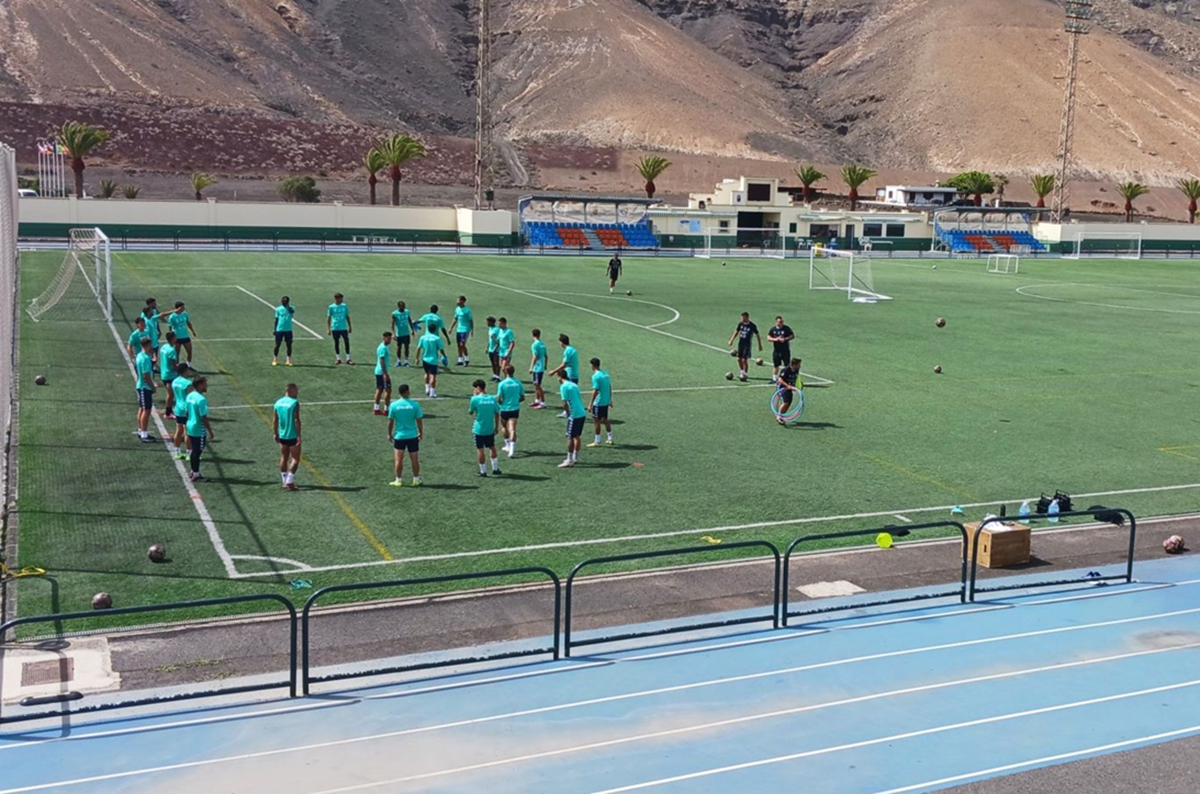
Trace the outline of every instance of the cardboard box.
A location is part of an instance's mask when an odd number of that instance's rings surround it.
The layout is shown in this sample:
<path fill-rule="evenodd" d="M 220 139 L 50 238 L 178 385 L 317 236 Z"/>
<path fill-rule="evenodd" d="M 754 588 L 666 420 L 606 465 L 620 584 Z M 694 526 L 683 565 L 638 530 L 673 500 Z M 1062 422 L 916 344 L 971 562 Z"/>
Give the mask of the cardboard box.
<path fill-rule="evenodd" d="M 978 544 L 978 563 L 987 568 L 998 568 L 1029 563 L 1031 555 L 1031 530 L 1029 526 L 1017 523 L 991 523 L 982 532 Z M 964 524 L 967 534 L 967 557 L 970 561 L 975 536 L 979 529 L 979 522 Z"/>

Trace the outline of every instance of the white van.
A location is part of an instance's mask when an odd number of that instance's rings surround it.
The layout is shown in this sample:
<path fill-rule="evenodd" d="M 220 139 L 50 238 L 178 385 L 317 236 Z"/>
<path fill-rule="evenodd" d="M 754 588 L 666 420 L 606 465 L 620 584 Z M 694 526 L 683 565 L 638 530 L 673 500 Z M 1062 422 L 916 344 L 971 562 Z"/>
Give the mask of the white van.
<path fill-rule="evenodd" d="M 39 197 L 39 193 L 36 190 L 20 188 L 22 189 L 18 189 L 18 196 L 22 198 L 32 198 Z"/>

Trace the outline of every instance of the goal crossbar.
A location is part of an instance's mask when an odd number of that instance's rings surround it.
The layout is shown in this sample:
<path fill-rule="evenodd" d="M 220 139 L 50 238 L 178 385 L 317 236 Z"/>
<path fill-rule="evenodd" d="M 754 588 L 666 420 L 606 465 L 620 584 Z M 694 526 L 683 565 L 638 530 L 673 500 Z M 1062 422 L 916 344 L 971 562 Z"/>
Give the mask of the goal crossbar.
<path fill-rule="evenodd" d="M 1086 231 L 1077 233 L 1070 241 L 1072 248 L 1062 256 L 1066 259 L 1080 259 L 1086 255 L 1103 256 L 1124 259 L 1140 259 L 1142 254 L 1142 243 L 1143 237 L 1141 232 L 1105 232 Z M 1118 245 L 1124 242 L 1124 246 Z"/>
<path fill-rule="evenodd" d="M 43 292 L 30 302 L 27 312 L 32 320 L 37 322 L 62 301 L 77 278 L 81 278 L 100 309 L 105 321 L 112 321 L 111 246 L 109 238 L 98 228 L 74 228 L 69 230 L 69 245 L 63 261 L 53 279 Z"/>
<path fill-rule="evenodd" d="M 1013 254 L 992 254 L 988 256 L 987 265 L 987 272 L 1000 274 L 1019 273 L 1020 256 Z"/>

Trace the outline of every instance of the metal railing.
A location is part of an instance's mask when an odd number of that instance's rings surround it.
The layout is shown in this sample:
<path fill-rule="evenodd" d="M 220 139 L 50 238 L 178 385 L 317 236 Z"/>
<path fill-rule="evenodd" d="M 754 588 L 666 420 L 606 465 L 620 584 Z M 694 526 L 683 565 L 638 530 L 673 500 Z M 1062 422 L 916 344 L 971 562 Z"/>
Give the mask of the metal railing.
<path fill-rule="evenodd" d="M 563 655 L 570 658 L 572 648 L 671 634 L 771 621 L 773 629 L 779 627 L 778 609 L 780 597 L 780 554 L 777 547 L 766 541 L 744 541 L 726 544 L 688 547 L 618 555 L 588 559 L 576 565 L 567 578 L 565 587 L 566 607 L 563 634 Z M 572 639 L 572 614 L 574 582 L 579 573 L 585 568 L 598 565 L 675 556 L 686 556 L 717 553 L 750 548 L 766 549 L 774 558 L 771 614 L 753 615 L 719 620 L 662 627 L 647 630 L 595 637 L 580 640 Z"/>
<path fill-rule="evenodd" d="M 115 608 L 103 610 L 15 618 L 0 625 L 0 643 L 4 643 L 8 631 L 19 626 L 80 620 L 94 621 L 114 616 L 142 614 L 267 601 L 282 605 L 288 613 L 289 635 L 289 672 L 287 680 L 237 685 L 215 689 L 204 689 L 105 702 L 68 711 L 44 711 L 7 717 L 0 713 L 0 724 L 53 717 L 61 717 L 65 713 L 76 714 L 121 708 L 152 705 L 200 698 L 240 694 L 287 687 L 291 697 L 297 696 L 297 624 L 295 607 L 286 599 L 274 593 L 214 598 L 184 602 Z M 43 697 L 28 698 L 20 702 L 22 706 L 37 706 L 55 703 L 59 704 L 86 699 L 85 695 L 77 691 L 68 691 Z"/>
<path fill-rule="evenodd" d="M 301 616 L 302 636 L 302 690 L 304 695 L 310 694 L 310 684 L 380 675 L 391 674 L 540 655 L 551 654 L 554 661 L 560 658 L 560 637 L 559 630 L 562 602 L 560 580 L 554 572 L 544 567 L 521 568 L 388 581 L 327 586 L 314 592 L 305 603 Z M 330 593 L 416 586 L 451 582 L 528 576 L 535 574 L 544 576 L 553 584 L 552 646 L 502 652 L 488 655 L 463 657 L 405 665 L 393 665 L 313 676 L 310 663 L 310 617 L 313 608 L 320 598 Z"/>
<path fill-rule="evenodd" d="M 1014 517 L 991 517 L 981 523 L 975 532 L 971 543 L 970 564 L 967 598 L 973 603 L 977 593 L 996 592 L 1011 590 L 1039 588 L 1088 582 L 1121 581 L 1132 584 L 1136 537 L 1136 519 L 1132 512 L 1123 508 L 1110 508 L 1104 507 L 1091 510 L 1075 511 L 1064 511 L 1053 515 L 1040 513 L 1022 516 L 1018 516 L 1015 520 L 1021 523 L 1039 520 L 1047 520 L 1086 516 L 1101 522 L 1121 526 L 1110 518 L 1118 515 L 1127 519 L 1129 534 L 1125 573 L 1117 575 L 1103 575 L 1091 576 L 1081 579 L 1059 579 L 1035 582 L 1026 581 L 988 587 L 977 587 L 978 551 L 981 536 L 986 528 L 990 525 L 1014 521 Z M 1102 519 L 1105 513 L 1110 516 Z"/>
<path fill-rule="evenodd" d="M 781 618 L 783 626 L 788 626 L 790 618 L 822 614 L 849 609 L 854 609 L 946 597 L 958 594 L 961 603 L 967 602 L 967 533 L 962 523 L 951 521 L 940 521 L 899 527 L 890 525 L 874 529 L 856 530 L 798 537 L 787 546 L 783 562 L 783 593 L 781 603 Z M 914 532 L 943 530 L 957 527 L 961 540 L 961 560 L 958 589 L 928 592 L 888 599 L 835 605 L 816 609 L 792 612 L 790 608 L 790 576 L 792 556 L 801 545 L 818 541 L 877 535 L 885 532 L 895 537 L 905 537 Z"/>

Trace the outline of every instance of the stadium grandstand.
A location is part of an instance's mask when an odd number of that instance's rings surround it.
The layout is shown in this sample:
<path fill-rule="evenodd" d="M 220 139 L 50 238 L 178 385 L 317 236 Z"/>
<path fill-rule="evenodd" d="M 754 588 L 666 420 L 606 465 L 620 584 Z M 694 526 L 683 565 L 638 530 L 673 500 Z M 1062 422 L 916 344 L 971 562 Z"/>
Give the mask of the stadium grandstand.
<path fill-rule="evenodd" d="M 1037 208 L 1021 207 L 971 207 L 949 207 L 934 213 L 932 219 L 934 232 L 933 249 L 956 254 L 1032 253 L 1048 251 L 1047 246 L 1035 237 L 1033 227 L 1038 215 L 1046 211 Z"/>
<path fill-rule="evenodd" d="M 646 209 L 655 201 L 627 197 L 543 194 L 521 197 L 518 206 L 520 232 L 524 240 L 531 246 L 545 248 L 572 248 L 598 250 L 620 249 L 656 249 L 660 245 L 648 222 Z"/>

